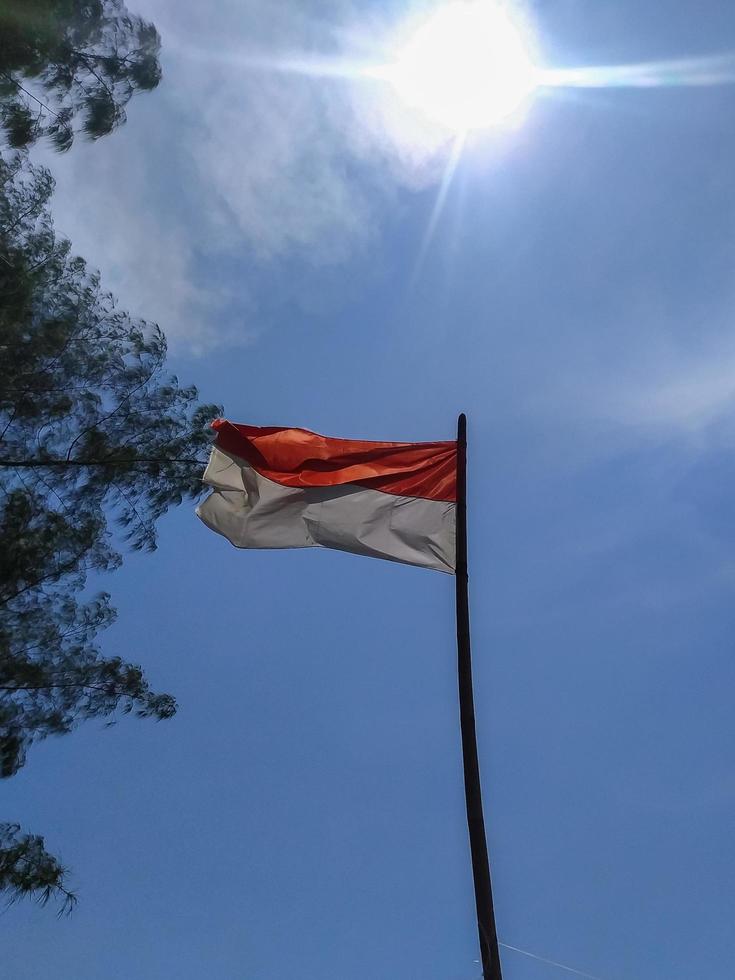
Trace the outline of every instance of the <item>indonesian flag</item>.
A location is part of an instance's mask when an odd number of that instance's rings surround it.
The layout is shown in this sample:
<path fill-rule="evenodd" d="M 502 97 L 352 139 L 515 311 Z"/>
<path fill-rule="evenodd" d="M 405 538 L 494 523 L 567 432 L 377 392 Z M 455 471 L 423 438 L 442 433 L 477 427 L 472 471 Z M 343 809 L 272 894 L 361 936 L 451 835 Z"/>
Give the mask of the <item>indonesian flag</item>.
<path fill-rule="evenodd" d="M 240 548 L 290 548 L 323 547 L 455 573 L 455 517 L 457 490 L 457 445 L 455 441 L 412 443 L 361 441 L 325 437 L 304 429 L 237 425 L 222 419 L 213 423 L 217 436 L 203 479 L 214 491 L 196 510 L 202 522 Z"/>

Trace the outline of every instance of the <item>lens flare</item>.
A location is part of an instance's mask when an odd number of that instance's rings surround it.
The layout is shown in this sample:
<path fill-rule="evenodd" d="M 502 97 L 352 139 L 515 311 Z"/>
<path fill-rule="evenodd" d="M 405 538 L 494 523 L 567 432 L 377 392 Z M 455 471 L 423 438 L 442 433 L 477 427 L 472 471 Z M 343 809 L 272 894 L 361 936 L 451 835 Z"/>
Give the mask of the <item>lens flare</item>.
<path fill-rule="evenodd" d="M 640 89 L 644 88 L 703 87 L 730 85 L 735 81 L 735 54 L 729 53 L 713 56 L 631 64 L 569 68 L 549 68 L 540 73 L 539 85 L 549 88 L 597 88 L 614 89 L 627 88 Z"/>

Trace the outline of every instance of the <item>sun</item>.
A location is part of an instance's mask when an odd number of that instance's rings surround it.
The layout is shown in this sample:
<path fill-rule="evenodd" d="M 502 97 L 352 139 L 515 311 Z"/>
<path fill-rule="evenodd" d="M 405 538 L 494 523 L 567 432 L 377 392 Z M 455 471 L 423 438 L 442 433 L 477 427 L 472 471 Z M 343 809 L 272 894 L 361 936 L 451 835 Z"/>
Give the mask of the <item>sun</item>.
<path fill-rule="evenodd" d="M 534 64 L 520 28 L 502 4 L 491 0 L 453 0 L 434 11 L 397 50 L 394 59 L 378 68 L 374 74 L 390 83 L 406 105 L 447 129 L 458 132 L 491 127 L 508 121 L 528 102 L 539 83 L 540 73 Z"/>

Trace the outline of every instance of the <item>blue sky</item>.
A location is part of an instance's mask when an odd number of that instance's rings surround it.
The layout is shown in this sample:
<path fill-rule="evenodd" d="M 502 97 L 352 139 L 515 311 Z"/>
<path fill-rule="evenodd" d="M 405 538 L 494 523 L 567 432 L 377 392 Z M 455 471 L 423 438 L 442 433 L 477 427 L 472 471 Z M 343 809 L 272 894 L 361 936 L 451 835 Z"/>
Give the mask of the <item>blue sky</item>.
<path fill-rule="evenodd" d="M 156 93 L 132 101 L 127 126 L 109 138 L 48 159 L 57 178 L 55 221 L 132 312 L 160 322 L 170 338 L 172 368 L 240 422 L 301 425 L 333 435 L 382 439 L 451 439 L 459 410 L 468 413 L 471 599 L 479 744 L 500 939 L 607 980 L 731 980 L 733 967 L 735 743 L 732 735 L 735 429 L 733 87 L 584 90 L 537 99 L 521 127 L 475 136 L 465 150 L 428 247 L 419 263 L 447 149 L 367 88 L 243 68 L 246 54 L 353 51 L 406 12 L 401 4 L 223 2 L 215 6 L 145 0 L 130 6 L 154 20 L 163 35 L 164 80 Z M 453 638 L 453 581 L 440 574 L 329 552 L 239 553 L 201 526 L 186 506 L 164 519 L 156 555 L 133 555 L 106 583 L 121 614 L 103 647 L 144 664 L 153 683 L 180 699 L 177 719 L 155 726 L 126 719 L 110 730 L 94 723 L 34 750 L 26 769 L 4 787 L 4 815 L 42 833 L 70 867 L 82 902 L 70 920 L 26 904 L 2 915 L 4 977 L 70 980 L 286 980 L 476 980 L 479 973 L 462 789 Z M 735 49 L 735 9 L 723 0 L 540 1 L 526 10 L 545 61 L 558 65 L 608 65 L 726 54 Z M 505 980 L 551 980 L 570 974 L 505 950 Z"/>

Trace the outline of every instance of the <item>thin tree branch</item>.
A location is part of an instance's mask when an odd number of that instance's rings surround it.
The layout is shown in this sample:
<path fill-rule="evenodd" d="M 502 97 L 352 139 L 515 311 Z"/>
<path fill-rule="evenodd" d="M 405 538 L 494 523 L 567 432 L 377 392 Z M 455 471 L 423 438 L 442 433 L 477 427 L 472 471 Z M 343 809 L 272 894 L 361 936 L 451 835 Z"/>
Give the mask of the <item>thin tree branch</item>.
<path fill-rule="evenodd" d="M 86 467 L 108 467 L 123 466 L 127 467 L 137 464 L 186 464 L 200 466 L 207 466 L 206 460 L 186 458 L 140 457 L 136 457 L 129 459 L 117 459 L 113 457 L 102 459 L 46 459 L 42 458 L 20 459 L 8 459 L 0 457 L 0 467 L 27 468 Z"/>

